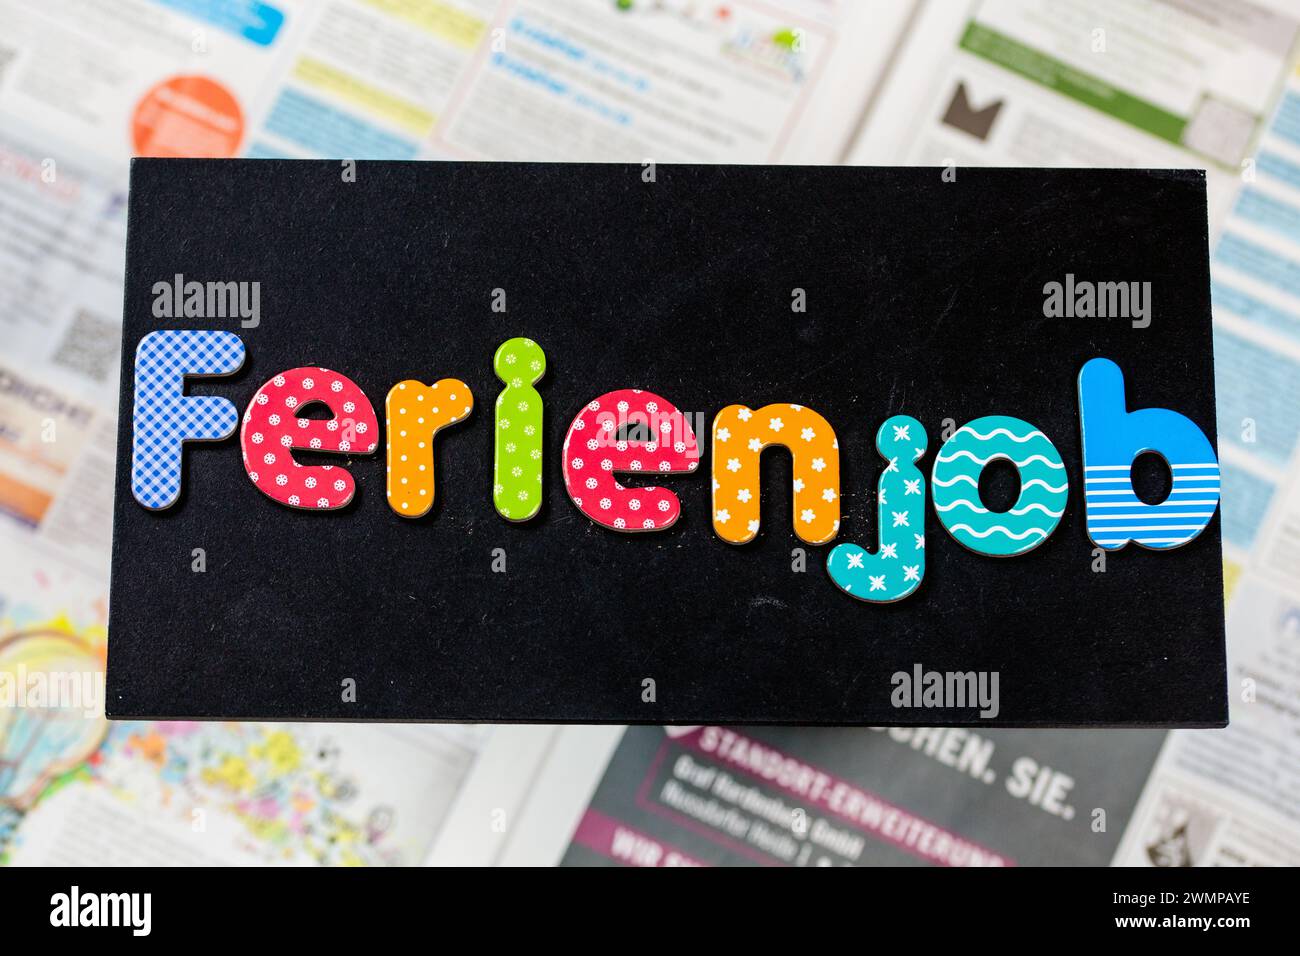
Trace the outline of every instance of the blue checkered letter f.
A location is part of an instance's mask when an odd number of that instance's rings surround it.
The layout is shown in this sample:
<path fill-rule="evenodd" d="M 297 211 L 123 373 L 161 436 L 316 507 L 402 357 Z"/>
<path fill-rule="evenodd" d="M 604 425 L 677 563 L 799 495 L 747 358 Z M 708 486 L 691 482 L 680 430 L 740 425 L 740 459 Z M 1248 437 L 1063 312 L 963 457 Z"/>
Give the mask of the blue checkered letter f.
<path fill-rule="evenodd" d="M 206 330 L 160 330 L 149 333 L 140 342 L 136 351 L 132 462 L 132 492 L 138 503 L 154 511 L 170 507 L 179 499 L 182 481 L 182 446 L 185 441 L 217 441 L 231 436 L 238 423 L 238 413 L 232 401 L 216 395 L 191 396 L 184 394 L 185 377 L 223 376 L 235 373 L 243 364 L 246 350 L 239 336 L 231 332 Z"/>

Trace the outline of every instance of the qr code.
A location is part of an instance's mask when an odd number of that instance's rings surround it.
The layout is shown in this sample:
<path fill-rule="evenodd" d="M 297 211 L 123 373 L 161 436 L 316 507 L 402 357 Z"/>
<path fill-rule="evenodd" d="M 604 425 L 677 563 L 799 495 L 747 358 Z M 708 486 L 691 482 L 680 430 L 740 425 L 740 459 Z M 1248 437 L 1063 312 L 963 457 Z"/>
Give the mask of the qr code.
<path fill-rule="evenodd" d="M 52 358 L 55 364 L 88 377 L 96 381 L 103 382 L 116 370 L 116 362 L 120 349 L 120 324 L 83 311 L 78 311 Z"/>
<path fill-rule="evenodd" d="M 1255 131 L 1259 117 L 1235 105 L 1205 96 L 1201 100 L 1182 135 L 1182 143 L 1188 148 L 1222 164 L 1235 167 L 1245 155 Z"/>

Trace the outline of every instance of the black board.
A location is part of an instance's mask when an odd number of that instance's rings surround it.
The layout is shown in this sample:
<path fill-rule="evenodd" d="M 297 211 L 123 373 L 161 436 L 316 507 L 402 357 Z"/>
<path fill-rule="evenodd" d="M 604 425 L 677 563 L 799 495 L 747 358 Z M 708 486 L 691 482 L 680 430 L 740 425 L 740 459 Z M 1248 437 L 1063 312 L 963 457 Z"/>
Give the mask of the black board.
<path fill-rule="evenodd" d="M 1187 546 L 1163 553 L 1132 546 L 1108 555 L 1101 574 L 1085 530 L 1076 381 L 1084 362 L 1103 355 L 1124 369 L 1129 407 L 1165 406 L 1188 416 L 1215 442 L 1205 179 L 1196 171 L 956 170 L 888 168 L 672 166 L 566 165 L 358 162 L 351 182 L 342 162 L 136 160 L 132 166 L 108 666 L 110 717 L 841 724 L 1222 725 L 1227 718 L 1219 516 Z M 914 415 L 932 436 L 921 468 L 928 476 L 944 424 L 997 413 L 1025 418 L 1051 437 L 1069 470 L 1069 507 L 1052 537 L 1028 554 L 1006 559 L 975 555 L 950 538 L 927 507 L 927 570 L 920 590 L 896 604 L 867 605 L 834 588 L 824 569 L 827 547 L 805 547 L 791 530 L 790 458 L 781 449 L 763 457 L 763 531 L 740 548 L 717 540 L 710 525 L 708 434 L 699 473 L 661 480 L 682 498 L 682 518 L 668 531 L 633 535 L 604 530 L 578 512 L 564 491 L 559 449 L 570 420 L 594 396 L 623 387 L 649 388 L 708 421 L 726 404 L 805 403 L 829 419 L 841 443 L 844 540 L 875 548 L 876 428 L 891 414 Z M 244 475 L 237 439 L 185 446 L 183 496 L 170 510 L 149 512 L 130 493 L 132 358 L 140 338 L 156 328 L 228 329 L 242 336 L 248 356 L 238 375 L 190 381 L 189 393 L 229 396 L 241 414 L 257 387 L 280 370 L 305 365 L 331 367 L 359 383 L 381 414 L 386 391 L 400 379 L 462 378 L 475 392 L 473 417 L 437 437 L 437 502 L 427 517 L 406 521 L 386 507 L 384 456 L 331 459 L 356 477 L 357 499 L 339 512 L 299 512 L 266 499 Z M 530 336 L 546 349 L 545 506 L 531 523 L 506 523 L 492 509 L 494 349 L 511 336 Z M 1000 673 L 999 715 L 986 721 L 970 710 L 892 708 L 892 673 L 923 669 Z M 236 318 L 155 318 L 152 287 L 179 273 L 187 279 L 260 282 L 260 325 L 244 330 Z M 1045 318 L 1043 285 L 1069 274 L 1098 281 L 1151 281 L 1152 320 Z M 792 311 L 793 289 L 804 289 L 806 312 Z M 505 549 L 506 572 L 493 571 L 493 549 Z M 506 290 L 506 311 L 492 311 L 494 289 Z M 194 548 L 204 549 L 206 571 L 192 570 Z"/>

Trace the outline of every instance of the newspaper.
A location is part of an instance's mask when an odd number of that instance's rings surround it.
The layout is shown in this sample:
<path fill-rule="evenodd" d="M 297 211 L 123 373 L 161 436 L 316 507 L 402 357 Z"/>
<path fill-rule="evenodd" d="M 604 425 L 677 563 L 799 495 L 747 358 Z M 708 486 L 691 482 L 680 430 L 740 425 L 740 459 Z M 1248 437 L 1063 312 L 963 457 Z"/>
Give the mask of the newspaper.
<path fill-rule="evenodd" d="M 543 747 L 525 794 L 492 772 L 470 780 L 450 813 L 456 830 L 487 832 L 487 813 L 510 823 L 473 843 L 447 836 L 434 848 L 433 862 L 610 865 L 973 865 L 1112 864 L 1136 866 L 1295 865 L 1300 862 L 1300 464 L 1300 75 L 1296 59 L 1300 14 L 1293 5 L 1252 0 L 983 0 L 926 4 L 914 20 L 849 154 L 850 163 L 934 165 L 956 176 L 969 165 L 1197 167 L 1206 170 L 1210 202 L 1219 446 L 1223 470 L 1223 531 L 1232 725 L 1216 731 L 990 731 L 943 729 L 634 728 L 623 732 L 565 729 L 543 742 L 502 734 L 482 757 L 485 769 Z"/>
<path fill-rule="evenodd" d="M 1003 0 L 931 2 L 604 0 L 105 0 L 0 0 L 0 474 L 0 674 L 61 674 L 93 699 L 104 650 L 127 163 L 132 155 L 435 159 L 926 164 L 959 169 L 967 164 L 1203 167 L 1210 191 L 1232 723 L 1225 731 L 1024 732 L 566 728 L 463 729 L 318 725 L 31 722 L 41 708 L 0 708 L 0 861 L 23 862 L 434 862 L 825 863 L 1106 863 L 1153 866 L 1300 862 L 1300 464 L 1300 80 L 1295 7 L 1275 0 Z"/>
<path fill-rule="evenodd" d="M 733 0 L 714 4 L 612 0 L 0 0 L 0 437 L 0 690 L 21 686 L 26 696 L 0 706 L 0 863 L 410 863 L 424 858 L 489 731 L 483 728 L 104 722 L 102 685 L 115 446 L 128 161 L 133 155 L 436 159 L 827 163 L 843 157 L 915 6 L 903 0 Z M 80 694 L 71 711 L 43 697 L 51 686 Z"/>

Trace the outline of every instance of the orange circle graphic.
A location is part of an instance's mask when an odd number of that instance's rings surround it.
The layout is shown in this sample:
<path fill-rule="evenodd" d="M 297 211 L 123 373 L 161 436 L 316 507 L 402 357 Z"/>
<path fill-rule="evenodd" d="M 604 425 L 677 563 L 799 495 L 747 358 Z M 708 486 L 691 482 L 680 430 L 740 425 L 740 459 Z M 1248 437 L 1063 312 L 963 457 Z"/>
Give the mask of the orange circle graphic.
<path fill-rule="evenodd" d="M 137 106 L 132 121 L 132 134 L 135 153 L 141 157 L 228 158 L 236 153 L 244 132 L 244 119 L 237 100 L 226 87 L 208 77 L 189 75 L 173 76 L 156 85 L 145 94 Z"/>

